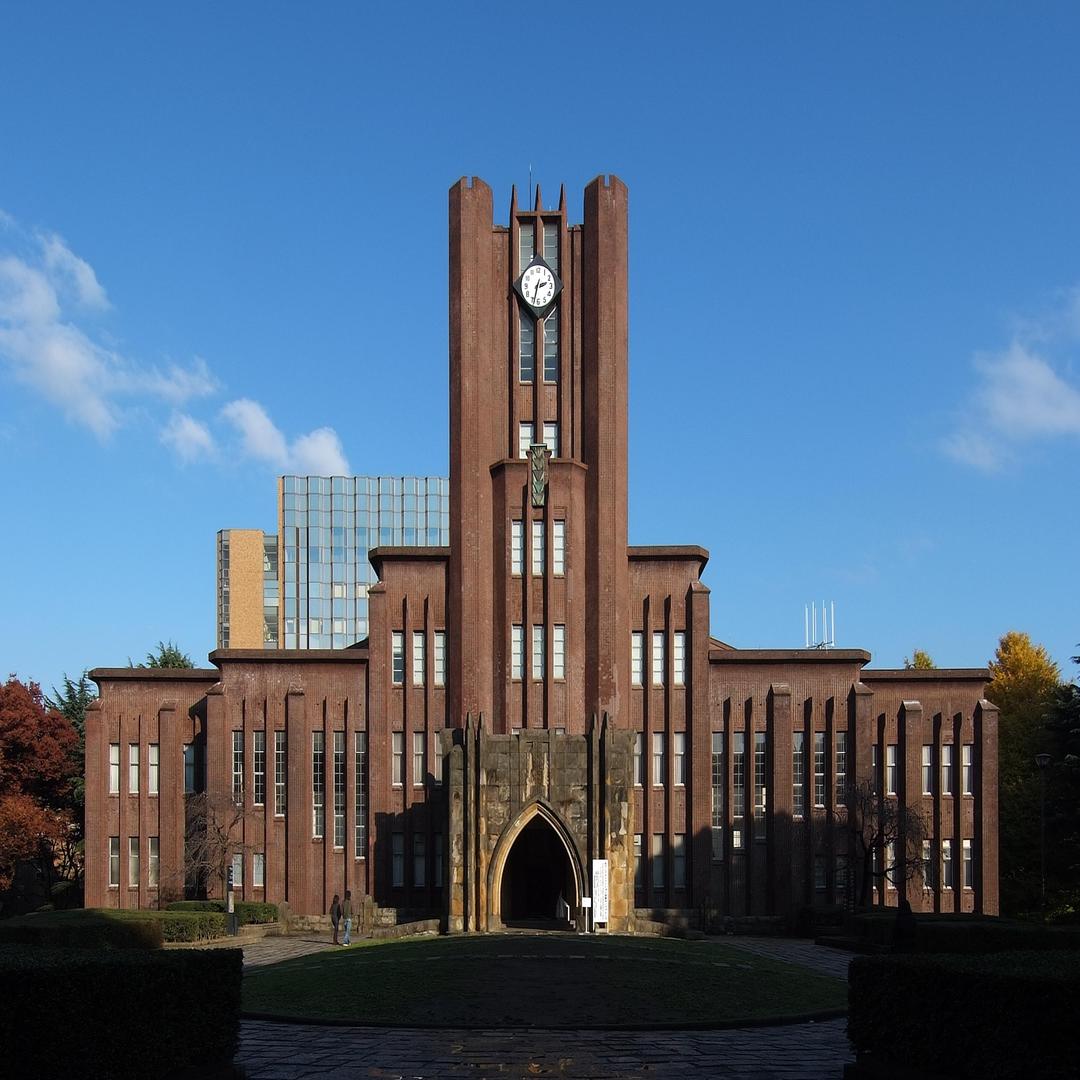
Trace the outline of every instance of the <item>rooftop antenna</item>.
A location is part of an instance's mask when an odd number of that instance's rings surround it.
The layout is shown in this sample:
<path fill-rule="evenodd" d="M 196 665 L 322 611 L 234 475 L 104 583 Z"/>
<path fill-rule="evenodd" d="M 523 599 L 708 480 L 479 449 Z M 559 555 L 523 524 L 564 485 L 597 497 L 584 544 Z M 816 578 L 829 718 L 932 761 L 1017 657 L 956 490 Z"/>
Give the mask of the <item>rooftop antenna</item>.
<path fill-rule="evenodd" d="M 835 601 L 828 602 L 823 601 L 821 607 L 821 633 L 819 638 L 818 625 L 818 611 L 816 601 L 804 606 L 804 648 L 823 649 L 835 648 Z"/>
<path fill-rule="evenodd" d="M 533 166 L 530 162 L 529 167 L 529 179 L 528 192 L 531 193 L 533 192 Z"/>

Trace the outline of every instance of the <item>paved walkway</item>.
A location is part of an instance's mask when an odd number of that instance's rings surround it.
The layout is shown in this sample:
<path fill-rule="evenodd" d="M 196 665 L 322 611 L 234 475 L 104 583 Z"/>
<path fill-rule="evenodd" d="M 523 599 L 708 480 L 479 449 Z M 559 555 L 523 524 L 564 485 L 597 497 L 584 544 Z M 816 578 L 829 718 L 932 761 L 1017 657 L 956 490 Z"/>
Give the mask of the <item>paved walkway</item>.
<path fill-rule="evenodd" d="M 732 936 L 721 939 L 726 943 L 771 958 L 803 966 L 827 975 L 846 980 L 853 954 L 842 950 L 819 946 L 810 940 L 770 937 Z"/>

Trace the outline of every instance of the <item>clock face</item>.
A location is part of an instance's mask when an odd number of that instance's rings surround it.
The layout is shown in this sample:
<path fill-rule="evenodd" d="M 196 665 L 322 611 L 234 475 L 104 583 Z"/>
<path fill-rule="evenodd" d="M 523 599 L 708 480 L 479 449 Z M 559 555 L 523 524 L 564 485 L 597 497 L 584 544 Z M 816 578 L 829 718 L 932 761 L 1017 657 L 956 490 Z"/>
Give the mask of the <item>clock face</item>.
<path fill-rule="evenodd" d="M 520 288 L 521 294 L 527 303 L 538 311 L 547 307 L 554 300 L 556 293 L 556 280 L 554 275 L 548 267 L 541 263 L 534 263 L 525 270 L 520 281 Z"/>

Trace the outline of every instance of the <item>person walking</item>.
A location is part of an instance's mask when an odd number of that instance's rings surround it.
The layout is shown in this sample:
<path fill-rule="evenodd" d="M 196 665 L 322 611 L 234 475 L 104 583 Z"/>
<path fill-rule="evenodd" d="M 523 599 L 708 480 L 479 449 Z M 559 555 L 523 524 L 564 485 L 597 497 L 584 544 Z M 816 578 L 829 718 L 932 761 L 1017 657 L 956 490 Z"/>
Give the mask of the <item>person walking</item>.
<path fill-rule="evenodd" d="M 345 892 L 344 900 L 342 904 L 342 918 L 344 922 L 344 932 L 343 945 L 348 946 L 351 940 L 351 929 L 353 914 L 351 896 L 351 891 L 347 889 Z"/>
<path fill-rule="evenodd" d="M 340 944 L 338 938 L 339 930 L 339 926 L 342 914 L 342 909 L 339 898 L 339 895 L 335 893 L 329 910 L 329 914 L 333 930 L 333 944 L 336 945 Z"/>

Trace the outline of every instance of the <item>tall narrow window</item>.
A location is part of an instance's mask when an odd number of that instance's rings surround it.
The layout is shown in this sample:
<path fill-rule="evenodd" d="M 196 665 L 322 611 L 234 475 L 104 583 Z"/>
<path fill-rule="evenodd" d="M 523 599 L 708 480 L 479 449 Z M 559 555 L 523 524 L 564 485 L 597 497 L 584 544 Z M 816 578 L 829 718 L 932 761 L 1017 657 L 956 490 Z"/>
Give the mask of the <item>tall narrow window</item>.
<path fill-rule="evenodd" d="M 565 664 L 566 626 L 560 624 L 553 627 L 552 674 L 555 679 L 560 680 L 565 678 Z"/>
<path fill-rule="evenodd" d="M 421 631 L 414 631 L 412 637 L 412 682 L 414 686 L 423 686 L 425 678 L 425 634 Z"/>
<path fill-rule="evenodd" d="M 129 785 L 128 790 L 129 794 L 137 794 L 139 791 L 139 779 L 140 749 L 138 743 L 133 743 L 129 745 Z"/>
<path fill-rule="evenodd" d="M 942 876 L 943 887 L 946 889 L 953 889 L 955 885 L 952 854 L 952 839 L 945 839 L 941 841 L 943 871 Z"/>
<path fill-rule="evenodd" d="M 519 228 L 519 273 L 523 271 L 530 263 L 535 253 L 535 231 L 533 223 L 520 223 Z"/>
<path fill-rule="evenodd" d="M 655 630 L 652 635 L 652 686 L 664 686 L 664 632 Z"/>
<path fill-rule="evenodd" d="M 974 774 L 973 751 L 973 744 L 963 744 L 961 761 L 962 765 L 962 794 L 969 795 L 973 794 Z"/>
<path fill-rule="evenodd" d="M 685 643 L 686 637 L 685 632 L 679 631 L 674 633 L 673 638 L 673 685 L 678 686 L 685 686 Z"/>
<path fill-rule="evenodd" d="M 966 889 L 974 889 L 973 845 L 971 839 L 964 839 L 962 841 L 963 887 Z"/>
<path fill-rule="evenodd" d="M 644 749 L 644 734 L 641 732 L 636 732 L 634 741 L 633 758 L 634 780 L 635 786 L 642 786 L 644 782 L 644 763 L 643 759 Z"/>
<path fill-rule="evenodd" d="M 826 804 L 826 767 L 825 732 L 814 732 L 814 804 L 816 808 L 824 808 Z"/>
<path fill-rule="evenodd" d="M 550 383 L 558 381 L 559 353 L 559 312 L 557 307 L 550 311 L 544 321 L 543 336 L 543 345 L 544 381 Z M 553 455 L 557 457 L 557 450 L 552 448 Z"/>
<path fill-rule="evenodd" d="M 521 575 L 523 571 L 523 520 L 511 520 L 511 574 L 516 575 Z"/>
<path fill-rule="evenodd" d="M 559 225 L 555 223 L 544 223 L 543 228 L 543 254 L 544 260 L 553 271 L 557 273 L 559 268 Z"/>
<path fill-rule="evenodd" d="M 400 631 L 392 631 L 392 683 L 400 686 L 404 681 L 404 634 Z"/>
<path fill-rule="evenodd" d="M 554 575 L 559 576 L 565 575 L 566 520 L 558 519 L 553 522 L 553 548 L 552 571 Z"/>
<path fill-rule="evenodd" d="M 678 889 L 686 889 L 686 836 L 682 833 L 675 833 L 673 839 L 673 888 Z"/>
<path fill-rule="evenodd" d="M 676 731 L 673 735 L 674 773 L 674 785 L 679 786 L 685 786 L 686 782 L 686 733 Z"/>
<path fill-rule="evenodd" d="M 659 891 L 663 889 L 665 884 L 664 861 L 664 834 L 657 833 L 652 835 L 652 881 L 654 890 Z"/>
<path fill-rule="evenodd" d="M 935 861 L 933 851 L 933 841 L 925 838 L 922 842 L 922 865 L 923 883 L 924 889 L 932 891 L 935 887 Z"/>
<path fill-rule="evenodd" d="M 392 735 L 392 784 L 399 787 L 404 785 L 404 733 L 396 730 Z"/>
<path fill-rule="evenodd" d="M 821 852 L 814 855 L 814 883 L 815 891 L 820 893 L 827 891 L 827 868 L 825 856 Z"/>
<path fill-rule="evenodd" d="M 745 782 L 746 778 L 745 765 L 745 741 L 746 737 L 744 732 L 735 732 L 733 736 L 733 816 L 737 819 L 742 819 L 745 815 L 746 802 L 745 797 Z"/>
<path fill-rule="evenodd" d="M 835 795 L 838 803 L 844 803 L 847 798 L 847 731 L 836 731 L 835 736 Z"/>
<path fill-rule="evenodd" d="M 545 523 L 541 521 L 533 521 L 531 533 L 531 564 L 533 576 L 543 576 L 545 568 Z"/>
<path fill-rule="evenodd" d="M 345 751 L 345 732 L 336 730 L 333 734 L 334 755 L 333 760 L 334 807 L 334 846 L 338 848 L 344 848 L 346 827 L 345 818 L 345 798 L 346 776 Z"/>
<path fill-rule="evenodd" d="M 148 793 L 152 795 L 159 794 L 160 747 L 158 743 L 150 743 L 148 749 Z"/>
<path fill-rule="evenodd" d="M 723 858 L 724 794 L 724 782 L 725 778 L 723 750 L 723 732 L 713 732 L 711 736 L 711 846 L 713 862 L 721 862 Z"/>
<path fill-rule="evenodd" d="M 664 786 L 666 778 L 665 756 L 665 732 L 653 732 L 652 737 L 652 782 L 654 786 Z"/>
<path fill-rule="evenodd" d="M 848 860 L 846 854 L 839 853 L 835 855 L 834 868 L 834 897 L 839 902 L 846 900 L 849 879 L 848 874 Z"/>
<path fill-rule="evenodd" d="M 108 882 L 110 887 L 118 887 L 120 883 L 120 836 L 109 836 L 109 880 Z M 119 768 L 119 761 L 116 766 Z M 118 743 L 116 748 L 119 749 Z"/>
<path fill-rule="evenodd" d="M 436 888 L 441 888 L 443 884 L 443 861 L 444 857 L 443 836 L 441 832 L 435 832 L 433 839 L 434 850 L 433 867 L 433 886 Z"/>
<path fill-rule="evenodd" d="M 944 744 L 941 748 L 941 795 L 948 796 L 953 796 L 953 744 Z"/>
<path fill-rule="evenodd" d="M 526 459 L 529 455 L 530 448 L 534 440 L 534 432 L 533 423 L 519 423 L 519 442 L 518 446 L 519 454 L 519 458 Z"/>
<path fill-rule="evenodd" d="M 511 673 L 512 679 L 519 680 L 523 678 L 523 627 L 519 625 L 512 625 Z"/>
<path fill-rule="evenodd" d="M 767 803 L 767 772 L 766 749 L 766 734 L 762 732 L 754 732 L 754 818 L 758 821 L 764 821 Z M 763 831 L 759 830 L 755 837 L 760 840 L 764 838 Z"/>
<path fill-rule="evenodd" d="M 160 848 L 159 837 L 151 835 L 148 839 L 148 887 L 153 888 L 157 888 L 159 884 L 160 872 Z"/>
<path fill-rule="evenodd" d="M 553 421 L 547 421 L 543 426 L 544 444 L 550 452 L 552 457 L 556 458 L 559 457 L 559 427 L 557 422 Z"/>
<path fill-rule="evenodd" d="M 535 624 L 532 629 L 532 666 L 531 675 L 533 680 L 540 680 L 544 678 L 545 670 L 545 651 L 544 626 Z"/>
<path fill-rule="evenodd" d="M 404 888 L 405 855 L 404 840 L 404 834 L 400 832 L 394 832 L 391 837 L 392 841 L 392 888 Z"/>
<path fill-rule="evenodd" d="M 413 887 L 422 888 L 426 886 L 426 837 L 421 833 L 413 833 Z"/>
<path fill-rule="evenodd" d="M 366 858 L 367 834 L 367 796 L 368 788 L 367 765 L 367 731 L 356 731 L 355 739 L 355 858 Z"/>
<path fill-rule="evenodd" d="M 321 839 L 324 835 L 325 827 L 325 741 L 324 732 L 315 730 L 312 734 L 312 773 L 313 837 Z"/>
<path fill-rule="evenodd" d="M 244 731 L 238 730 L 232 733 L 233 750 L 232 757 L 232 792 L 234 802 L 240 805 L 243 801 L 244 779 Z"/>
<path fill-rule="evenodd" d="M 274 732 L 275 742 L 275 815 L 284 816 L 286 812 L 286 732 L 278 729 Z"/>
<path fill-rule="evenodd" d="M 413 763 L 412 780 L 413 786 L 423 786 L 426 779 L 425 733 L 417 730 L 413 735 Z"/>
<path fill-rule="evenodd" d="M 792 813 L 794 818 L 802 818 L 805 814 L 805 732 L 795 731 L 792 737 L 792 767 L 793 771 L 792 792 Z"/>
<path fill-rule="evenodd" d="M 644 636 L 642 632 L 632 632 L 632 651 L 631 655 L 632 667 L 632 684 L 635 686 L 641 686 L 643 682 L 643 670 Z"/>
<path fill-rule="evenodd" d="M 522 310 L 519 314 L 519 381 L 523 383 L 533 383 L 535 375 L 535 322 L 531 314 Z"/>
<path fill-rule="evenodd" d="M 184 790 L 185 794 L 194 793 L 196 789 L 196 757 L 195 746 L 192 744 L 184 744 L 182 749 L 184 769 Z"/>
<path fill-rule="evenodd" d="M 443 775 L 443 746 L 442 733 L 439 729 L 432 732 L 433 761 L 432 774 L 433 783 L 437 785 L 442 783 Z"/>
<path fill-rule="evenodd" d="M 446 631 L 435 631 L 434 636 L 434 686 L 445 686 L 446 660 Z"/>
<path fill-rule="evenodd" d="M 120 772 L 120 743 L 109 743 L 109 794 L 119 794 Z"/>
<path fill-rule="evenodd" d="M 266 761 L 265 730 L 253 731 L 253 804 L 260 806 L 265 804 L 266 788 Z"/>
<path fill-rule="evenodd" d="M 929 744 L 923 744 L 921 750 L 922 793 L 926 795 L 933 795 L 933 746 Z"/>
<path fill-rule="evenodd" d="M 895 795 L 897 790 L 898 774 L 898 748 L 896 744 L 888 744 L 886 748 L 886 794 Z"/>
<path fill-rule="evenodd" d="M 128 888 L 138 888 L 140 884 L 140 849 L 138 836 L 129 836 L 129 843 L 128 870 Z"/>
<path fill-rule="evenodd" d="M 253 866 L 252 883 L 255 888 L 265 888 L 265 853 L 259 852 L 253 853 Z"/>
<path fill-rule="evenodd" d="M 634 853 L 635 863 L 634 886 L 636 891 L 644 891 L 645 887 L 645 872 L 646 866 L 643 851 L 643 834 L 634 834 Z"/>

